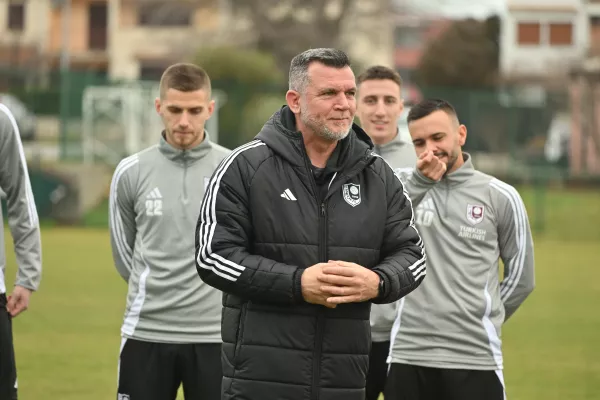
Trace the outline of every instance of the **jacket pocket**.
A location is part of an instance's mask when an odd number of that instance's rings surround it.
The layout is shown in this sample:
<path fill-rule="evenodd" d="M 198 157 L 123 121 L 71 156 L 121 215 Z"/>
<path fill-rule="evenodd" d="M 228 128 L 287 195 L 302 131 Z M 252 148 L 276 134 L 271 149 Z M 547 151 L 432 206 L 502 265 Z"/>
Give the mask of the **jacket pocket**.
<path fill-rule="evenodd" d="M 237 356 L 239 353 L 242 344 L 245 324 L 248 305 L 249 302 L 244 302 L 241 307 L 240 317 L 237 329 L 235 346 L 234 355 L 234 360 L 237 360 Z"/>

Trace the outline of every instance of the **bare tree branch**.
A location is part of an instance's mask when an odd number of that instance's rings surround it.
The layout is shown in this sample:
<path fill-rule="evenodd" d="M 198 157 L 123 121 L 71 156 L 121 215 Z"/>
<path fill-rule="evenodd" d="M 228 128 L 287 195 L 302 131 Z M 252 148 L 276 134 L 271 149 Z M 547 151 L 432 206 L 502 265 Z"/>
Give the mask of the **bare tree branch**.
<path fill-rule="evenodd" d="M 288 68 L 291 58 L 299 52 L 312 47 L 333 47 L 338 46 L 343 23 L 357 0 L 231 0 L 233 7 L 239 15 L 244 15 L 250 18 L 252 24 L 258 35 L 258 47 L 275 55 L 278 65 L 284 70 Z M 329 11 L 337 5 L 339 9 L 338 14 Z"/>

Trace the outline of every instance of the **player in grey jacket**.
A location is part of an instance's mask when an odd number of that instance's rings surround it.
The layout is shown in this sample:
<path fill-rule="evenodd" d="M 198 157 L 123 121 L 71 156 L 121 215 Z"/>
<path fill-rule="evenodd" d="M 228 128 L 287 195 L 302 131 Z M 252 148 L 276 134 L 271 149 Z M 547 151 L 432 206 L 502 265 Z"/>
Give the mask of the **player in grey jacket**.
<path fill-rule="evenodd" d="M 177 64 L 168 68 L 161 79 L 160 98 L 156 102 L 156 108 L 164 123 L 165 129 L 158 144 L 122 160 L 114 172 L 110 193 L 110 233 L 115 265 L 119 273 L 129 286 L 125 316 L 121 331 L 123 339 L 120 352 L 118 398 L 133 400 L 173 400 L 181 382 L 186 399 L 205 400 L 220 399 L 221 379 L 220 347 L 221 292 L 202 282 L 196 274 L 194 256 L 194 231 L 206 185 L 215 168 L 230 151 L 210 141 L 203 127 L 214 110 L 214 101 L 210 100 L 210 80 L 205 71 L 195 65 Z"/>
<path fill-rule="evenodd" d="M 388 362 L 392 363 L 385 392 L 385 400 L 469 399 L 504 400 L 503 360 L 501 346 L 501 326 L 518 308 L 534 288 L 534 257 L 532 239 L 526 210 L 519 193 L 510 185 L 475 169 L 470 156 L 461 149 L 466 139 L 466 127 L 460 124 L 454 109 L 448 102 L 432 99 L 413 106 L 408 117 L 410 133 L 421 163 L 435 164 L 432 160 L 446 164 L 447 172 L 439 183 L 427 178 L 419 170 L 403 176 L 415 209 L 415 220 L 424 242 L 429 265 L 428 282 L 400 301 L 392 336 L 392 348 Z M 504 263 L 504 279 L 499 279 L 499 259 Z"/>
<path fill-rule="evenodd" d="M 8 299 L 6 295 L 5 267 L 6 263 L 2 213 L 0 208 L 0 399 L 17 400 L 17 377 L 12 332 L 12 319 L 28 308 L 30 293 L 38 289 L 41 278 L 41 243 L 38 216 L 30 183 L 27 166 L 17 124 L 11 111 L 4 105 L 0 103 L 0 194 L 6 199 L 8 223 L 13 239 L 18 268 L 14 289 Z"/>
<path fill-rule="evenodd" d="M 406 168 L 413 168 L 416 163 L 416 153 L 412 143 L 404 141 L 398 130 L 398 121 L 404 107 L 401 95 L 402 80 L 399 74 L 393 69 L 383 66 L 372 66 L 357 77 L 358 91 L 357 113 L 361 126 L 371 138 L 375 145 L 373 150 L 383 158 L 397 172 Z M 387 304 L 371 304 L 371 336 L 372 342 L 369 360 L 369 370 L 366 382 L 366 400 L 377 400 L 384 389 L 387 373 L 386 359 L 389 352 L 391 331 L 396 314 L 398 302 Z"/>

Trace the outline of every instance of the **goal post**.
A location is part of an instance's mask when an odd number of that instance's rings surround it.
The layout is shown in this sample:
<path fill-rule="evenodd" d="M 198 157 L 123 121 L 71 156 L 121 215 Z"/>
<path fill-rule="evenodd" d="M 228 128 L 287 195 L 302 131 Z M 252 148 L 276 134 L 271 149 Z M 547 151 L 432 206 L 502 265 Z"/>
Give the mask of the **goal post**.
<path fill-rule="evenodd" d="M 82 131 L 83 163 L 92 164 L 99 162 L 115 165 L 123 158 L 139 151 L 156 143 L 159 134 L 164 128 L 161 120 L 155 109 L 154 102 L 159 93 L 158 83 L 141 81 L 118 85 L 104 86 L 91 86 L 86 88 L 83 93 L 82 116 Z M 218 110 L 226 100 L 225 92 L 213 90 L 213 98 L 215 102 L 215 110 L 211 118 L 207 121 L 205 129 L 209 132 L 211 139 L 218 143 Z"/>

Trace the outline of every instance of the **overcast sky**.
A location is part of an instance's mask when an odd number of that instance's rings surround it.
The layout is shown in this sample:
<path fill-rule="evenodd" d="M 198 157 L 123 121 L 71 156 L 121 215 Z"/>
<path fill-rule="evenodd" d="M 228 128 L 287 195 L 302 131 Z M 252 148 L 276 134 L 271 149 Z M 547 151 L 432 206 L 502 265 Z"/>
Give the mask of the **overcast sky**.
<path fill-rule="evenodd" d="M 501 13 L 506 7 L 507 0 L 394 0 L 396 4 L 408 6 L 412 10 L 429 14 L 437 14 L 452 18 L 464 18 L 468 17 L 479 18 L 485 18 L 490 15 Z"/>

